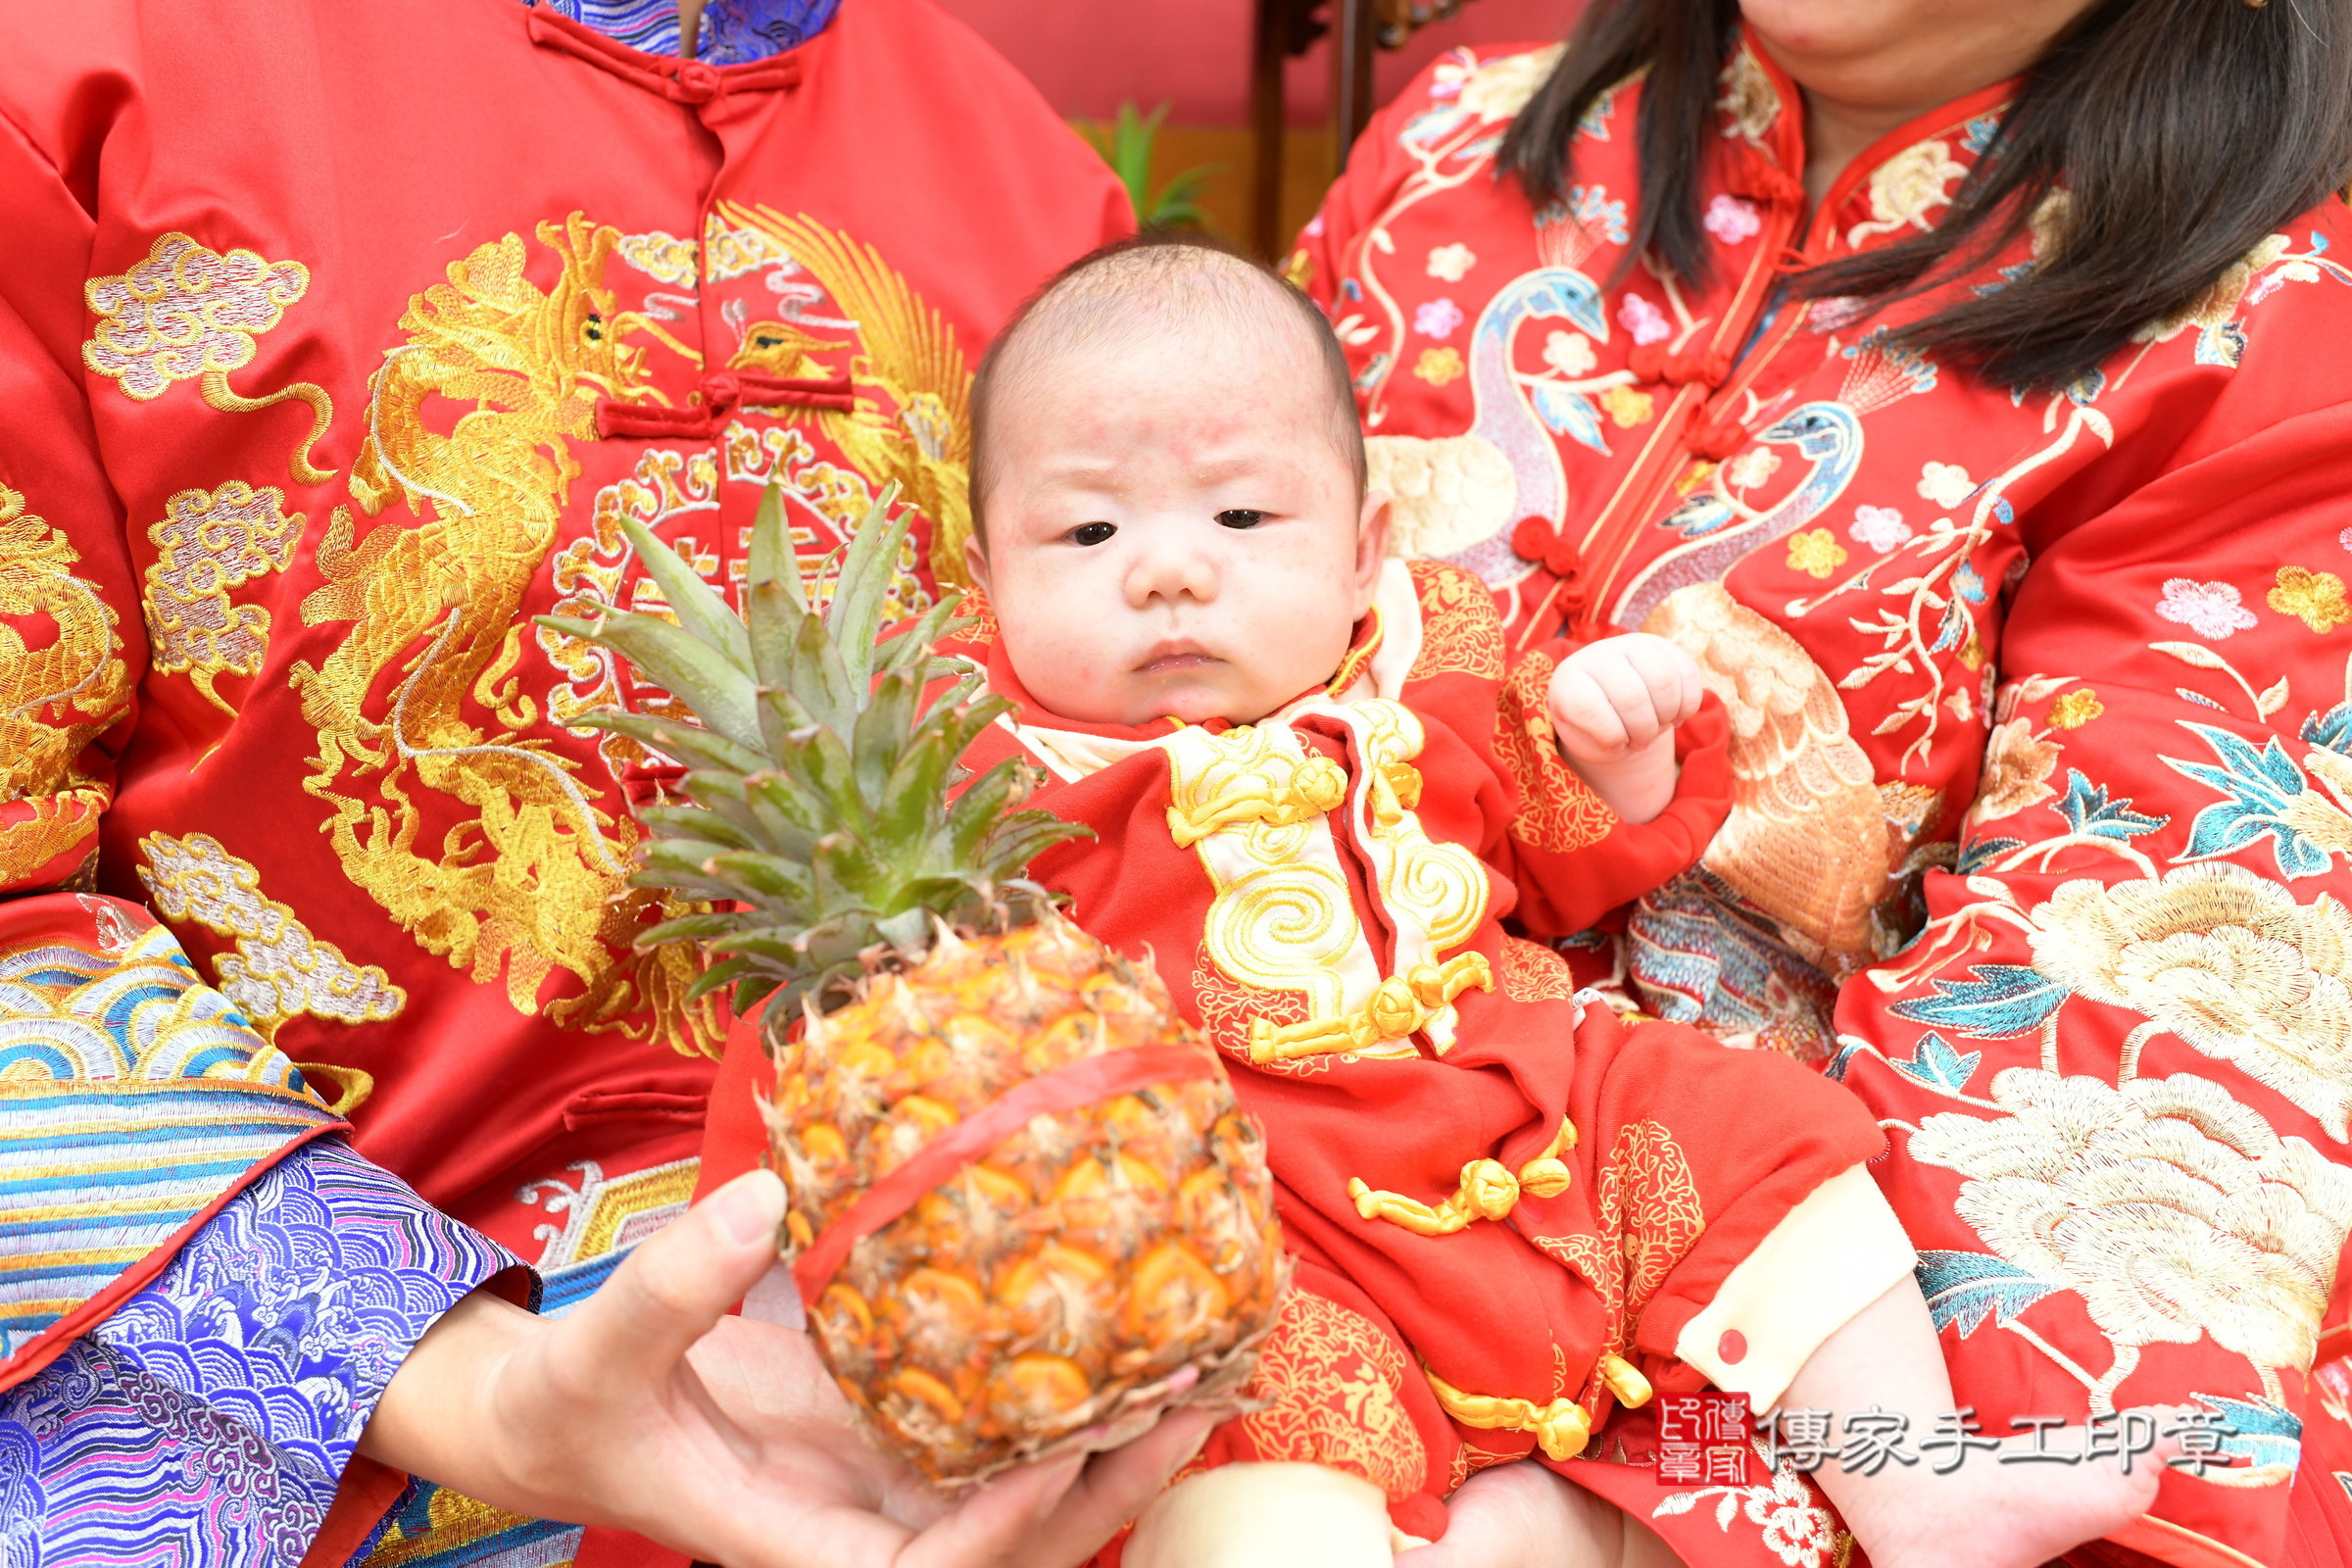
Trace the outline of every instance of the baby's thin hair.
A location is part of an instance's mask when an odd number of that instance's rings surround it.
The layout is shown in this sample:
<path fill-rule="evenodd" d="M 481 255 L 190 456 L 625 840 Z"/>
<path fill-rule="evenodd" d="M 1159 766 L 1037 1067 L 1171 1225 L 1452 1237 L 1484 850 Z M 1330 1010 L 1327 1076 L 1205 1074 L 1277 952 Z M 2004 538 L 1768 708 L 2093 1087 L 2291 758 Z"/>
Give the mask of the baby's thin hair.
<path fill-rule="evenodd" d="M 971 453 L 968 483 L 973 527 L 985 545 L 984 500 L 991 478 L 991 453 L 996 400 L 1017 391 L 1032 368 L 1078 349 L 1113 343 L 1161 329 L 1172 318 L 1195 321 L 1205 315 L 1235 333 L 1263 332 L 1272 323 L 1295 320 L 1312 339 L 1333 401 L 1333 443 L 1352 467 L 1359 495 L 1367 482 L 1365 448 L 1346 353 L 1319 306 L 1256 258 L 1213 236 L 1151 230 L 1099 248 L 1064 268 L 1019 307 L 984 354 L 970 391 Z M 1270 318 L 1268 301 L 1279 301 Z"/>

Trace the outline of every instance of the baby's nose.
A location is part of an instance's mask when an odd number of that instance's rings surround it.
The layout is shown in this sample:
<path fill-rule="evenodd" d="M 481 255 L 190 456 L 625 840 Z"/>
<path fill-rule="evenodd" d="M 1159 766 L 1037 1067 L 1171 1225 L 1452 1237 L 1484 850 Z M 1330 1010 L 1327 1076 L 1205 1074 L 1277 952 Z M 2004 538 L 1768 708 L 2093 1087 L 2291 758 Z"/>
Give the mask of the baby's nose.
<path fill-rule="evenodd" d="M 1182 548 L 1162 548 L 1144 551 L 1129 573 L 1127 585 L 1130 602 L 1140 610 L 1153 601 L 1185 599 L 1205 603 L 1215 597 L 1218 579 L 1217 564 L 1204 552 Z"/>

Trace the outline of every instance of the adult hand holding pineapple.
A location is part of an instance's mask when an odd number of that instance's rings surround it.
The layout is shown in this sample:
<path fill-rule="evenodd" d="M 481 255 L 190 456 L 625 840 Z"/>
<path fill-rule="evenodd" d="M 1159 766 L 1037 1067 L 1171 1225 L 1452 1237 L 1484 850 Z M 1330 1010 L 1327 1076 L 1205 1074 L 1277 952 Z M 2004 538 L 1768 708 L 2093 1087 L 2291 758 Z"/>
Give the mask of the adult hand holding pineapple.
<path fill-rule="evenodd" d="M 1091 1457 L 1079 1452 L 1007 1471 L 954 1505 L 869 1443 L 804 1334 L 724 1314 L 773 1264 L 786 1195 L 774 1175 L 758 1171 L 735 1181 L 635 1250 L 599 1293 L 562 1320 L 539 1319 L 483 1291 L 466 1298 L 419 1342 L 389 1386 L 360 1445 L 368 1456 L 524 1514 L 623 1528 L 729 1568 L 1052 1568 L 1081 1561 L 1150 1499 L 1205 1437 L 1218 1414 L 1198 1409 L 1176 1412 L 1127 1446 Z"/>

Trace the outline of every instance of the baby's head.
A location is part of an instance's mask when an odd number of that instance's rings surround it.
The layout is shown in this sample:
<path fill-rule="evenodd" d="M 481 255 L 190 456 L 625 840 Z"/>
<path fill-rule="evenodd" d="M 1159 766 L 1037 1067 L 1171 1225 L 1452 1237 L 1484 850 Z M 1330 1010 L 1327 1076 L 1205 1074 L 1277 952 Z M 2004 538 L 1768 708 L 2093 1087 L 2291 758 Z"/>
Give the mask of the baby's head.
<path fill-rule="evenodd" d="M 1363 446 L 1343 352 L 1322 315 L 1305 297 L 1253 261 L 1196 242 L 1152 237 L 1109 247 L 1074 265 L 1035 297 L 990 348 L 972 391 L 972 576 L 988 591 L 1013 669 L 1039 704 L 1064 718 L 1135 725 L 1161 717 L 1254 721 L 1334 673 L 1370 603 L 1387 544 L 1387 498 L 1365 492 Z"/>

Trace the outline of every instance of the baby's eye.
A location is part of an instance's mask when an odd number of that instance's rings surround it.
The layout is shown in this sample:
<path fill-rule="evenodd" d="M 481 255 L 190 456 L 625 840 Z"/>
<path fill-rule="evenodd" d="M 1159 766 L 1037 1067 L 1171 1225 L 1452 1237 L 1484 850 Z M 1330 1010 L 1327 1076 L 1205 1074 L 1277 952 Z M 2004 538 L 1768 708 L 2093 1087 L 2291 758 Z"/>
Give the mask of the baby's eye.
<path fill-rule="evenodd" d="M 1265 517 L 1262 512 L 1245 509 L 1229 509 L 1216 514 L 1215 520 L 1225 527 L 1237 529 L 1249 529 L 1257 526 Z"/>
<path fill-rule="evenodd" d="M 1074 542 L 1082 546 L 1093 546 L 1105 542 L 1116 533 L 1115 525 L 1101 520 L 1082 524 L 1072 530 L 1069 536 Z"/>

